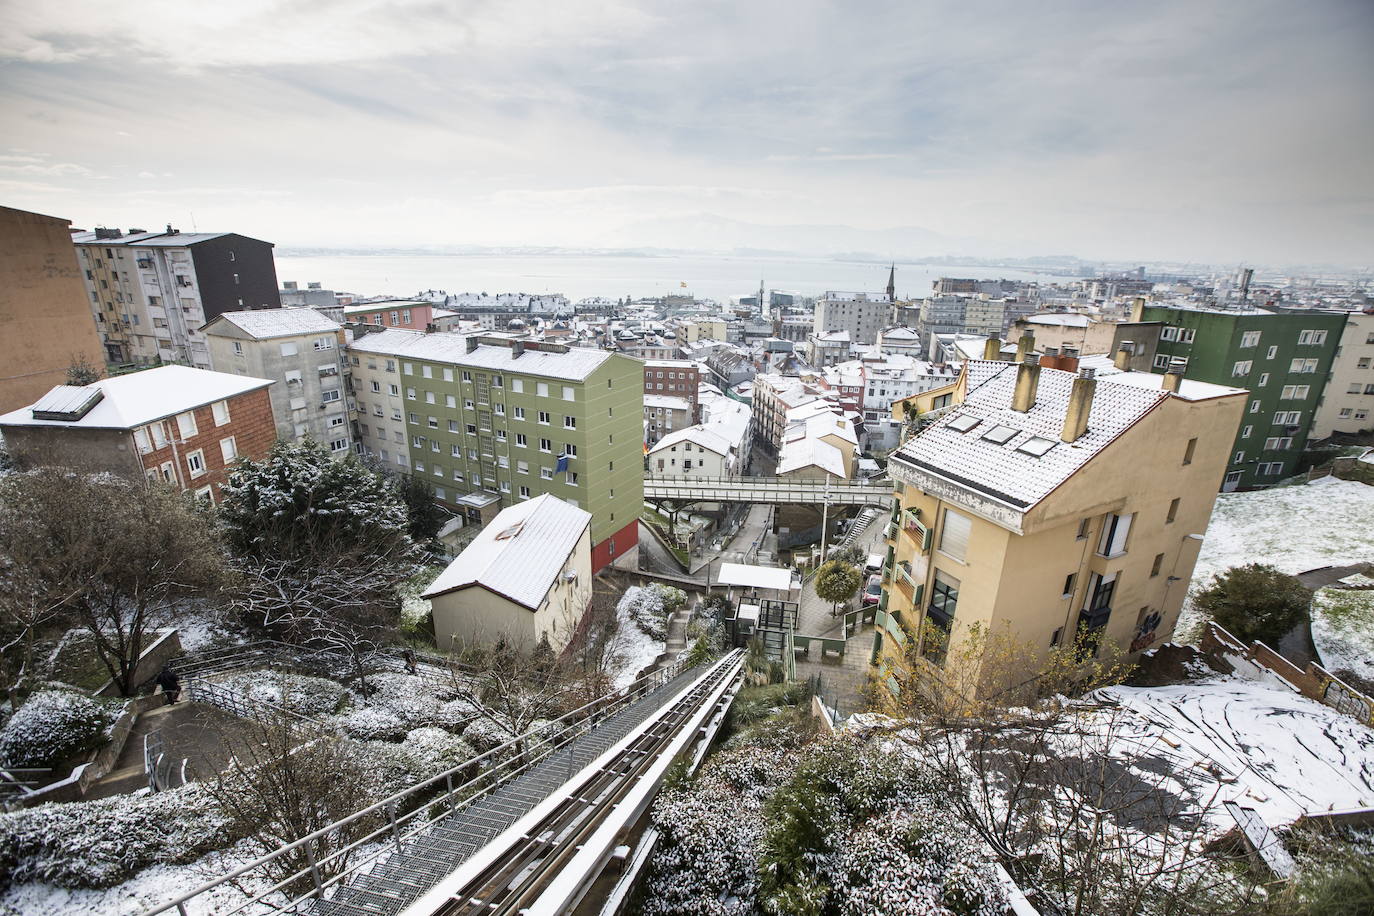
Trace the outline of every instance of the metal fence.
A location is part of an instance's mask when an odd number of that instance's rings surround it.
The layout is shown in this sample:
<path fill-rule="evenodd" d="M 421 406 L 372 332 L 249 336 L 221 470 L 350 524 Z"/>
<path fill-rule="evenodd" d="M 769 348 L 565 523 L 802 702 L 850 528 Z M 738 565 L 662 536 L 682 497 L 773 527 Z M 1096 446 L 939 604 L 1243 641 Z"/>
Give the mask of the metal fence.
<path fill-rule="evenodd" d="M 328 892 L 392 853 L 440 820 L 449 817 L 523 773 L 538 762 L 684 672 L 685 655 L 673 665 L 648 674 L 621 691 L 586 704 L 530 732 L 517 737 L 238 868 L 179 897 L 145 912 L 143 916 L 174 912 L 187 916 L 187 904 L 226 886 L 240 887 L 255 880 L 269 885 L 231 909 L 219 911 L 221 915 L 298 912 L 310 900 L 323 898 Z M 303 854 L 308 863 L 280 880 L 272 880 L 273 863 Z"/>

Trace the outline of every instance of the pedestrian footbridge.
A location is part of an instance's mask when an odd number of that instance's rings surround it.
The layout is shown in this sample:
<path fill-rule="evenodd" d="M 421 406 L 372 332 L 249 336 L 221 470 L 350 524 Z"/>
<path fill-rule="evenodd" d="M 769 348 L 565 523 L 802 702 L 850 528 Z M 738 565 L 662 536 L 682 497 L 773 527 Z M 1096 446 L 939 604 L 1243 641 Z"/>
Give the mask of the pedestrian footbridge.
<path fill-rule="evenodd" d="M 731 502 L 744 503 L 856 505 L 890 506 L 893 496 L 892 482 L 885 480 L 848 481 L 844 480 L 737 477 L 689 478 L 645 477 L 644 486 L 644 500 L 652 502 L 670 502 L 682 504 L 693 502 Z"/>

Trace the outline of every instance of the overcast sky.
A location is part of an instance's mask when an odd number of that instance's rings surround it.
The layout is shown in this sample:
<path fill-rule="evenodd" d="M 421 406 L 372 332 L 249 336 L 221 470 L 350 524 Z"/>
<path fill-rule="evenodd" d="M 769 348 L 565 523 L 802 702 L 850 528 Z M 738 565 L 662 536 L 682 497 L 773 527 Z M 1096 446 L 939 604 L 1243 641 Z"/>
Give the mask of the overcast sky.
<path fill-rule="evenodd" d="M 1367 0 L 1127 2 L 702 2 L 637 3 L 499 0 L 271 0 L 95 2 L 0 0 L 0 203 L 62 216 L 81 226 L 163 226 L 238 231 L 286 245 L 516 245 L 807 248 L 881 253 L 1076 254 L 1084 257 L 1371 264 L 1374 247 L 1374 4 Z"/>

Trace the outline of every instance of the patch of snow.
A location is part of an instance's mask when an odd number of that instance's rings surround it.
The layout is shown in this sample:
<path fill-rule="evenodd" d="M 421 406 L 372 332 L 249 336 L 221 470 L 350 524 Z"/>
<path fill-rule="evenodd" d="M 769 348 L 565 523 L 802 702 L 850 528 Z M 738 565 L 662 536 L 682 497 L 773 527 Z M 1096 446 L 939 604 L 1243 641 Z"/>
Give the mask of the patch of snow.
<path fill-rule="evenodd" d="M 635 681 L 643 669 L 654 662 L 666 649 L 665 639 L 656 638 L 643 630 L 636 621 L 634 611 L 638 594 L 648 590 L 633 587 L 625 593 L 617 607 L 616 661 L 617 669 L 613 673 L 613 684 L 618 689 L 626 687 Z"/>
<path fill-rule="evenodd" d="M 1199 683 L 1149 688 L 1112 687 L 1095 692 L 1094 697 L 1114 701 L 1132 712 L 1139 727 L 1122 730 L 1119 740 L 1129 755 L 1157 756 L 1170 767 L 1195 798 L 1204 804 L 1216 794 L 1214 815 L 1221 829 L 1230 825 L 1219 801 L 1234 799 L 1257 810 L 1269 825 L 1288 823 L 1305 813 L 1374 806 L 1374 732 L 1350 717 L 1305 697 L 1258 682 L 1229 677 Z M 1163 737 L 1181 745 L 1176 751 Z"/>
<path fill-rule="evenodd" d="M 1218 496 L 1194 571 L 1191 587 L 1195 590 L 1210 581 L 1212 575 L 1234 566 L 1253 562 L 1271 564 L 1282 571 L 1293 574 L 1325 566 L 1346 565 L 1374 559 L 1374 527 L 1368 520 L 1374 517 L 1374 486 L 1325 476 L 1308 484 L 1242 493 L 1223 493 Z M 1199 622 L 1190 602 L 1186 602 L 1177 629 L 1181 637 L 1190 637 Z"/>
<path fill-rule="evenodd" d="M 1327 587 L 1318 590 L 1314 596 L 1311 625 L 1313 640 L 1325 668 L 1333 672 L 1347 670 L 1366 680 L 1374 680 L 1374 589 L 1343 589 Z"/>

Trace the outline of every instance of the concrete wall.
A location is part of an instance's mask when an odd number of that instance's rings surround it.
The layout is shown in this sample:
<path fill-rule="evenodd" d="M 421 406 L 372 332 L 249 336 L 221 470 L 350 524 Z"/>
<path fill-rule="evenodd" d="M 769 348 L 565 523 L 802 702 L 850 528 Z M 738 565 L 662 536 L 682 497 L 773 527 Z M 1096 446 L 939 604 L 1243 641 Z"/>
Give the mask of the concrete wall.
<path fill-rule="evenodd" d="M 65 383 L 68 366 L 83 358 L 96 369 L 105 366 L 105 351 L 95 327 L 90 302 L 71 240 L 68 220 L 0 206 L 0 310 L 0 414 L 31 404 L 53 387 Z"/>
<path fill-rule="evenodd" d="M 343 330 L 321 334 L 307 334 L 259 340 L 245 333 L 226 321 L 220 321 L 208 336 L 212 366 L 216 371 L 272 379 L 276 382 L 269 390 L 278 439 L 295 440 L 308 435 L 325 446 L 343 439 L 344 447 L 337 452 L 345 455 L 352 443 L 345 378 L 347 369 Z M 314 350 L 314 341 L 327 337 L 334 341 L 330 350 Z M 324 390 L 337 390 L 341 395 L 337 401 L 323 402 Z M 282 354 L 282 344 L 294 345 L 296 353 L 287 357 Z M 288 373 L 298 373 L 299 381 L 288 381 Z M 324 367 L 332 368 L 334 375 L 320 374 Z"/>

